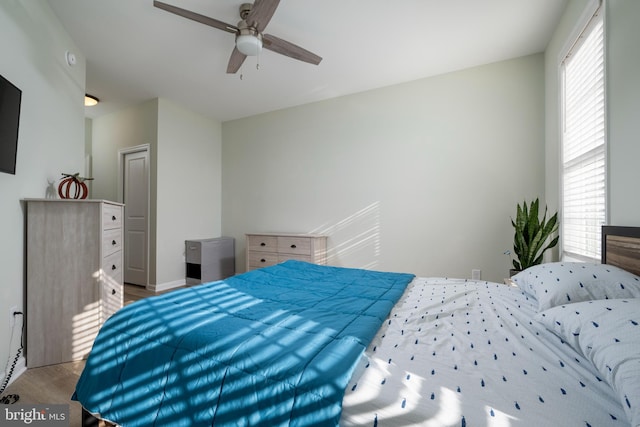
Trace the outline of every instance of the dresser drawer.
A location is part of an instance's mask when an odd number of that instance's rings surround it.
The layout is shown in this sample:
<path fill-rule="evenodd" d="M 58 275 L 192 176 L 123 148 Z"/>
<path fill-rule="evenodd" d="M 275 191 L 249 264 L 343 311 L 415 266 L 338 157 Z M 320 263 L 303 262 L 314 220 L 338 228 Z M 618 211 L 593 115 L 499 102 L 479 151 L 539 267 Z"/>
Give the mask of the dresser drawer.
<path fill-rule="evenodd" d="M 121 206 L 104 203 L 103 208 L 103 229 L 106 230 L 106 229 L 121 228 L 122 224 L 122 214 L 123 210 Z"/>
<path fill-rule="evenodd" d="M 103 250 L 103 257 L 111 254 L 122 249 L 122 232 L 120 228 L 113 229 L 107 230 L 103 232 L 103 240 L 102 244 Z"/>
<path fill-rule="evenodd" d="M 103 323 L 112 315 L 121 308 L 123 307 L 124 298 L 123 297 L 122 272 L 120 272 L 108 280 L 104 281 L 102 285 L 101 296 L 102 300 L 101 313 L 101 323 Z"/>
<path fill-rule="evenodd" d="M 286 254 L 285 254 L 281 253 L 278 256 L 278 262 L 280 263 L 289 260 L 295 260 L 308 262 L 312 262 L 312 257 L 309 255 Z"/>
<path fill-rule="evenodd" d="M 246 250 L 246 269 L 249 271 L 254 269 L 274 265 L 289 260 L 296 260 L 319 264 L 326 264 L 326 246 L 327 236 L 318 234 L 298 233 L 259 233 L 251 234 L 247 233 Z"/>
<path fill-rule="evenodd" d="M 274 236 L 256 235 L 248 235 L 248 251 L 254 251 L 277 252 L 278 248 L 278 237 Z"/>
<path fill-rule="evenodd" d="M 117 251 L 112 254 L 105 257 L 102 264 L 102 269 L 105 275 L 114 278 L 119 276 L 122 269 L 122 251 Z"/>
<path fill-rule="evenodd" d="M 249 269 L 261 268 L 277 264 L 279 261 L 279 257 L 277 253 L 270 253 L 257 251 L 249 251 L 248 256 L 248 263 Z"/>
<path fill-rule="evenodd" d="M 280 254 L 311 255 L 311 239 L 306 237 L 299 237 L 281 236 L 277 236 L 277 244 L 278 248 L 277 250 Z M 287 259 L 293 259 L 292 257 Z"/>

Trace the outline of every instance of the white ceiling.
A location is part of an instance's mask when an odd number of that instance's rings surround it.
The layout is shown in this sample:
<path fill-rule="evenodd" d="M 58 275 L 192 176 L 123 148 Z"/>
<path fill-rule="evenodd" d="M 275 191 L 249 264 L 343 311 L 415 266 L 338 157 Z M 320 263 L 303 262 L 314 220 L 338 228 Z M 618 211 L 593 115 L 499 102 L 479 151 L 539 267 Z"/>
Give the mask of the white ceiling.
<path fill-rule="evenodd" d="M 259 58 L 259 70 L 256 70 L 256 58 L 248 57 L 238 74 L 226 74 L 227 61 L 234 45 L 233 35 L 155 8 L 152 0 L 49 0 L 49 4 L 87 59 L 86 91 L 102 99 L 98 106 L 85 109 L 87 116 L 94 118 L 123 107 L 158 97 L 167 98 L 203 115 L 225 121 L 399 83 L 484 64 L 544 51 L 568 0 L 282 0 L 265 32 L 292 42 L 323 57 L 323 61 L 317 66 L 297 61 L 264 49 Z M 162 0 L 168 3 L 235 25 L 239 21 L 238 8 L 242 0 Z"/>

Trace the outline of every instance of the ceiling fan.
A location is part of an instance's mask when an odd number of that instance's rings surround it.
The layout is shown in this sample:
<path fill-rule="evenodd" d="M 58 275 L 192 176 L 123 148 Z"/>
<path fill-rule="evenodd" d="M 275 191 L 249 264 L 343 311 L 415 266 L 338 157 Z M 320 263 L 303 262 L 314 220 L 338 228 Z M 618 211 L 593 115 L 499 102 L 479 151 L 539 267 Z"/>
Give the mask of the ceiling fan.
<path fill-rule="evenodd" d="M 269 34 L 263 34 L 264 30 L 278 7 L 280 0 L 257 0 L 253 3 L 243 3 L 239 8 L 241 20 L 236 26 L 184 9 L 155 0 L 153 1 L 154 6 L 169 12 L 236 35 L 236 43 L 227 66 L 227 73 L 236 73 L 248 55 L 257 55 L 262 47 L 277 53 L 302 61 L 317 65 L 322 61 L 321 57 L 290 42 Z"/>

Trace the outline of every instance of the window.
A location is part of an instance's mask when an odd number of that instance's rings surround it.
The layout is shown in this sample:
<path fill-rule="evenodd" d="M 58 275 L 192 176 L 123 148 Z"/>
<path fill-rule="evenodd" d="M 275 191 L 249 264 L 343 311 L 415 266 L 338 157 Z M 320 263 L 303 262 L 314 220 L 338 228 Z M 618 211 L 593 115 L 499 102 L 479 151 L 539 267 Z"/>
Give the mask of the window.
<path fill-rule="evenodd" d="M 568 258 L 586 261 L 599 261 L 601 249 L 601 226 L 606 222 L 606 192 L 605 179 L 606 175 L 605 118 L 605 79 L 604 32 L 602 15 L 600 7 L 565 58 L 561 65 L 562 77 L 562 110 L 563 116 L 561 190 L 562 197 L 561 210 L 561 238 L 563 260 Z"/>

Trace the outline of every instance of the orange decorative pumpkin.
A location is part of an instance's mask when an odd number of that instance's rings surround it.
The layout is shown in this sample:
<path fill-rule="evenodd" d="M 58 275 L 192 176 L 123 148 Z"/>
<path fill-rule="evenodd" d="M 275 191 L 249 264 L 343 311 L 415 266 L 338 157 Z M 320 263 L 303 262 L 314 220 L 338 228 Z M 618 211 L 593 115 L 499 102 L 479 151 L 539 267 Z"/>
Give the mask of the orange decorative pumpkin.
<path fill-rule="evenodd" d="M 58 189 L 58 194 L 60 198 L 65 199 L 85 199 L 88 195 L 88 188 L 84 181 L 88 178 L 80 178 L 77 173 L 73 175 L 62 173 L 66 177 L 61 180 Z"/>

